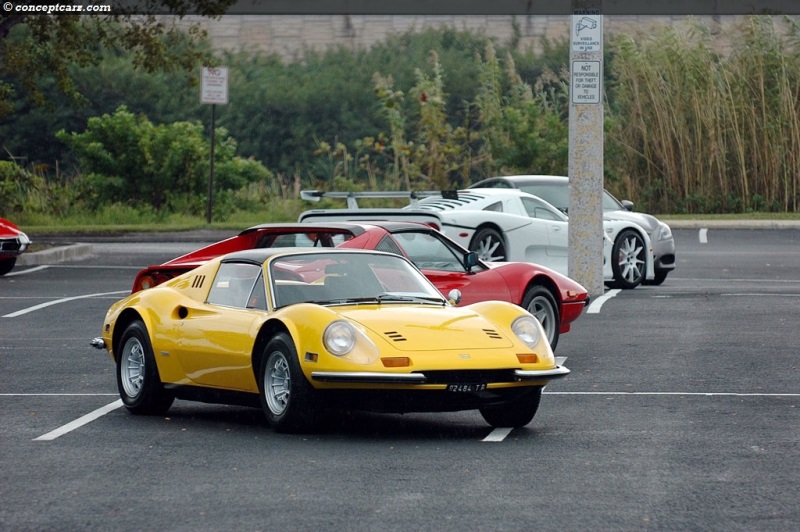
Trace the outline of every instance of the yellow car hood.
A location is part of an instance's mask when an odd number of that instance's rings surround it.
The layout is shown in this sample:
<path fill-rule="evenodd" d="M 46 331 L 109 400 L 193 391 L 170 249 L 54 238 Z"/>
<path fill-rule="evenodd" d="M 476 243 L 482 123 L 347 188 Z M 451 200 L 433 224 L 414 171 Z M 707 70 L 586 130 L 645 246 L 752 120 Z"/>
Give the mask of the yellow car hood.
<path fill-rule="evenodd" d="M 359 324 L 387 342 L 395 348 L 402 351 L 463 350 L 510 348 L 514 343 L 507 334 L 481 315 L 471 310 L 435 307 L 431 306 L 401 306 L 383 305 L 379 306 L 359 307 L 338 310 L 341 315 Z"/>

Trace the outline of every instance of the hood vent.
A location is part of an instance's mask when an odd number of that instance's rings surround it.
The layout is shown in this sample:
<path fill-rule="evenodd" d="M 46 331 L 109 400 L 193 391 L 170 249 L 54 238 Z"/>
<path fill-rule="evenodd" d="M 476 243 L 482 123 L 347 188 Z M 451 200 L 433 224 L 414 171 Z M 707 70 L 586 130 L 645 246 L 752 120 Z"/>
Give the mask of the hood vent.
<path fill-rule="evenodd" d="M 492 339 L 502 340 L 503 338 L 498 332 L 492 329 L 483 329 L 484 333 L 486 333 L 487 336 Z"/>
<path fill-rule="evenodd" d="M 384 333 L 387 337 L 396 342 L 402 342 L 407 341 L 405 337 L 400 333 L 396 331 L 388 331 Z"/>

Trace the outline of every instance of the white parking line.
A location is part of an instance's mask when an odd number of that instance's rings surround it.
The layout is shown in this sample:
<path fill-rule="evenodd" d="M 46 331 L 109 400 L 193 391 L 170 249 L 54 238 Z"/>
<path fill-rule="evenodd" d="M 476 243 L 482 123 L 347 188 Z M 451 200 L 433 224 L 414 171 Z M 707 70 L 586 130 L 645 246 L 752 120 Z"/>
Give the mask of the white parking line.
<path fill-rule="evenodd" d="M 706 228 L 701 228 L 699 231 L 699 242 L 703 244 L 707 244 L 708 242 L 707 233 L 708 235 L 708 229 Z"/>
<path fill-rule="evenodd" d="M 543 392 L 552 395 L 628 395 L 635 396 L 639 395 L 644 396 L 702 396 L 711 397 L 715 396 L 726 397 L 800 397 L 800 393 L 757 393 L 735 392 L 640 392 L 612 391 L 604 392 L 600 391 L 584 392 L 568 392 Z"/>
<path fill-rule="evenodd" d="M 592 314 L 599 313 L 602 306 L 608 299 L 612 298 L 618 294 L 622 290 L 618 289 L 612 289 L 597 298 L 591 302 L 587 312 Z"/>
<path fill-rule="evenodd" d="M 16 271 L 6 274 L 6 277 L 10 277 L 14 276 L 27 274 L 31 273 L 45 269 L 49 267 L 49 265 L 41 265 L 29 269 Z"/>
<path fill-rule="evenodd" d="M 501 442 L 509 435 L 513 428 L 495 428 L 487 437 L 482 440 L 484 442 Z"/>
<path fill-rule="evenodd" d="M 122 400 L 119 399 L 114 402 L 107 405 L 79 418 L 48 433 L 34 439 L 33 441 L 51 441 L 96 419 L 114 410 L 123 406 Z"/>
<path fill-rule="evenodd" d="M 127 294 L 131 292 L 128 289 L 123 291 L 117 291 L 111 292 L 90 294 L 65 298 L 55 300 L 30 307 L 2 316 L 4 318 L 13 318 L 54 305 L 80 299 L 106 296 L 110 295 Z"/>

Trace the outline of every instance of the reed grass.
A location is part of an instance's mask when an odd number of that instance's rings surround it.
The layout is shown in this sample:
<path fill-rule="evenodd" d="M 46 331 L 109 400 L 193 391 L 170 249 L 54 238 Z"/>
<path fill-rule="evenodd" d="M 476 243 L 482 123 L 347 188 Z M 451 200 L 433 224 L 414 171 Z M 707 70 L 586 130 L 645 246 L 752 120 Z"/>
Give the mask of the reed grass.
<path fill-rule="evenodd" d="M 729 50 L 720 50 L 718 39 L 707 26 L 695 20 L 684 27 L 662 29 L 640 38 L 624 35 L 612 41 L 615 51 L 614 67 L 620 81 L 613 112 L 615 119 L 607 140 L 623 147 L 622 156 L 609 162 L 621 178 L 610 186 L 623 196 L 641 198 L 637 203 L 655 212 L 715 213 L 761 211 L 798 213 L 800 166 L 800 36 L 797 23 L 789 18 L 751 16 L 741 19 L 736 29 L 739 38 L 732 40 Z"/>

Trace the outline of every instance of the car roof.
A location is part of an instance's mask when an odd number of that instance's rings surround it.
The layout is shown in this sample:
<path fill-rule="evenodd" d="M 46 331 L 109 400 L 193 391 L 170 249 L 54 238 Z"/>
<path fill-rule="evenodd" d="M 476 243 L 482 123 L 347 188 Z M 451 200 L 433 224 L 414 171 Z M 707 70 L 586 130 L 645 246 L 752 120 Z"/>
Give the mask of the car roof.
<path fill-rule="evenodd" d="M 477 182 L 470 186 L 469 188 L 480 188 L 489 181 L 506 181 L 513 184 L 530 184 L 534 183 L 539 184 L 568 184 L 569 178 L 564 176 L 544 175 L 513 175 L 511 176 L 500 176 L 484 179 Z"/>
<path fill-rule="evenodd" d="M 257 231 L 282 233 L 280 232 L 311 232 L 328 230 L 332 231 L 349 232 L 356 234 L 360 234 L 364 232 L 363 224 L 359 224 L 344 222 L 298 222 L 294 223 L 269 223 L 259 224 L 248 228 L 240 232 L 239 235 L 245 235 Z"/>
<path fill-rule="evenodd" d="M 365 221 L 341 222 L 308 222 L 286 223 L 266 223 L 250 227 L 239 233 L 240 236 L 257 231 L 281 233 L 286 232 L 293 232 L 304 233 L 320 231 L 328 231 L 349 232 L 356 236 L 361 235 L 372 227 L 379 227 L 391 232 L 408 231 L 418 229 L 430 229 L 430 226 L 417 222 L 366 220 Z"/>
<path fill-rule="evenodd" d="M 301 255 L 324 254 L 322 255 L 347 253 L 374 254 L 398 256 L 399 255 L 373 250 L 369 250 L 354 248 L 316 248 L 276 247 L 274 248 L 257 248 L 238 251 L 230 253 L 222 257 L 222 262 L 249 262 L 261 264 L 271 257 L 282 255 Z"/>

